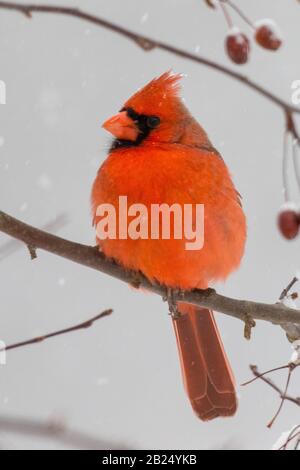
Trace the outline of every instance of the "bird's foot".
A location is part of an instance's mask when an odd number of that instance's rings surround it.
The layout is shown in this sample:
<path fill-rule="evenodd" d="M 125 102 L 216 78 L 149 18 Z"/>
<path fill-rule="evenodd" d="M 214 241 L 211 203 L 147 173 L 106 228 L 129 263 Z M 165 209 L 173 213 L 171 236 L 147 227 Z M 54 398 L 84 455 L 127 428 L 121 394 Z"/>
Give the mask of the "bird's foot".
<path fill-rule="evenodd" d="M 97 244 L 96 245 L 92 245 L 91 248 L 95 250 L 95 251 L 102 252 L 102 251 L 101 247 Z"/>
<path fill-rule="evenodd" d="M 142 280 L 141 276 L 139 272 L 134 272 L 131 279 L 129 283 L 131 287 L 136 288 L 134 289 L 139 289 L 141 285 L 142 281 Z"/>
<path fill-rule="evenodd" d="M 169 309 L 169 313 L 171 316 L 173 320 L 177 320 L 180 316 L 181 315 L 178 309 L 177 303 L 175 299 L 176 299 L 177 295 L 179 292 L 179 290 L 170 288 L 167 288 L 166 296 L 165 296 L 164 300 L 168 302 Z"/>

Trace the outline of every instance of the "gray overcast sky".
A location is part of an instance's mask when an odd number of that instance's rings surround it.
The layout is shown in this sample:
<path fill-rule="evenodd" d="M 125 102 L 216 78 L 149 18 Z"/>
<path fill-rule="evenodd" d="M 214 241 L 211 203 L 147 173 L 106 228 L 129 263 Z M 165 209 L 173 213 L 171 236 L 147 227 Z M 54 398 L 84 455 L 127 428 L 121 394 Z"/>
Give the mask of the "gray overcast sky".
<path fill-rule="evenodd" d="M 171 68 L 185 74 L 183 93 L 187 106 L 208 132 L 214 144 L 222 154 L 242 195 L 248 222 L 248 244 L 242 267 L 218 290 L 230 296 L 273 302 L 299 267 L 299 240 L 287 243 L 278 234 L 275 223 L 277 211 L 282 202 L 281 165 L 283 114 L 274 105 L 231 79 L 206 68 L 160 51 L 144 52 L 127 40 L 110 32 L 73 18 L 50 15 L 34 15 L 31 20 L 17 13 L 0 11 L 0 78 L 7 84 L 7 104 L 0 107 L 0 196 L 2 209 L 35 225 L 42 226 L 61 213 L 68 213 L 69 222 L 59 233 L 67 238 L 93 244 L 89 201 L 90 189 L 98 167 L 105 158 L 110 139 L 99 124 L 118 110 L 131 93 L 155 76 Z M 101 438 L 140 448 L 191 448 L 195 449 L 226 448 L 270 448 L 279 435 L 299 422 L 292 404 L 288 404 L 273 429 L 267 431 L 266 424 L 278 407 L 278 397 L 262 383 L 239 390 L 240 405 L 236 418 L 204 424 L 194 416 L 183 391 L 174 336 L 165 305 L 155 296 L 137 293 L 113 279 L 45 253 L 40 253 L 37 261 L 29 262 L 27 250 L 22 249 L 1 261 L 0 271 L 1 293 L 0 337 L 7 343 L 68 326 L 94 315 L 105 308 L 112 307 L 116 313 L 91 329 L 8 354 L 7 366 L 0 366 L 0 414 L 44 420 L 50 418 L 62 419 L 71 427 Z M 222 15 L 205 7 L 200 0 L 162 0 L 158 2 L 143 0 L 77 1 L 56 1 L 52 4 L 76 5 L 117 23 L 226 64 L 231 65 L 222 50 L 226 28 Z M 285 42 L 281 51 L 274 55 L 254 46 L 249 64 L 239 70 L 286 99 L 291 100 L 291 82 L 300 78 L 298 54 L 300 6 L 295 0 L 275 0 L 255 1 L 236 0 L 253 19 L 272 18 L 280 25 Z M 286 363 L 292 350 L 280 329 L 259 323 L 250 342 L 243 340 L 243 324 L 218 313 L 217 317 L 238 384 L 249 378 L 248 364 L 253 363 L 264 369 Z M 0 429 L 0 445 L 5 448 L 61 448 L 59 443 L 41 438 L 10 434 Z M 300 396 L 296 376 L 290 392 Z M 0 243 L 6 243 L 8 238 L 0 234 Z M 278 381 L 285 379 L 279 373 Z"/>

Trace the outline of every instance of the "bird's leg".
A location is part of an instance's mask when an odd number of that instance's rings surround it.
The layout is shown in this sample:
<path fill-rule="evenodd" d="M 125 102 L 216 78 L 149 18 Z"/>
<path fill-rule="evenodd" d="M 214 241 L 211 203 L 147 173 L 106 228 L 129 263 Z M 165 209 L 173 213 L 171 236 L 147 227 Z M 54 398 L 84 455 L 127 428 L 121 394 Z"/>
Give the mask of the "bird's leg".
<path fill-rule="evenodd" d="M 178 292 L 178 290 L 167 287 L 166 297 L 163 299 L 168 302 L 169 309 L 169 313 L 172 317 L 173 320 L 175 320 L 179 318 L 180 317 L 180 313 L 178 310 L 177 303 L 175 299 L 176 295 Z"/>

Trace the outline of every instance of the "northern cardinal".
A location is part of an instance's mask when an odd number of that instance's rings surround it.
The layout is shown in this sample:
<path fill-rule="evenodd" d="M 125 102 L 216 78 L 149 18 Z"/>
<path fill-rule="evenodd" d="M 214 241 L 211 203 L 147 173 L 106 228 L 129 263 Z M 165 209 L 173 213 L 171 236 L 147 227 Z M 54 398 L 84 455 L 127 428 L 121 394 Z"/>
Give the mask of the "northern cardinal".
<path fill-rule="evenodd" d="M 129 204 L 141 203 L 148 207 L 152 204 L 189 204 L 202 203 L 205 208 L 204 226 L 205 239 L 203 248 L 197 251 L 186 250 L 185 239 L 143 239 L 97 238 L 97 243 L 106 256 L 114 259 L 126 268 L 142 272 L 150 281 L 155 281 L 174 289 L 207 288 L 213 281 L 225 279 L 239 264 L 243 254 L 246 237 L 246 223 L 239 196 L 234 186 L 227 168 L 221 156 L 213 146 L 204 130 L 191 115 L 179 96 L 181 75 L 168 72 L 152 81 L 133 95 L 116 115 L 104 123 L 103 127 L 115 137 L 108 156 L 99 170 L 92 189 L 92 208 L 95 225 L 101 219 L 96 215 L 98 205 L 110 203 L 114 206 L 118 215 L 118 196 L 127 196 Z M 232 416 L 238 408 L 233 375 L 222 344 L 212 312 L 192 305 L 177 303 L 179 316 L 174 317 L 173 321 L 179 352 L 184 385 L 193 409 L 201 420 L 207 421 L 219 417 Z"/>

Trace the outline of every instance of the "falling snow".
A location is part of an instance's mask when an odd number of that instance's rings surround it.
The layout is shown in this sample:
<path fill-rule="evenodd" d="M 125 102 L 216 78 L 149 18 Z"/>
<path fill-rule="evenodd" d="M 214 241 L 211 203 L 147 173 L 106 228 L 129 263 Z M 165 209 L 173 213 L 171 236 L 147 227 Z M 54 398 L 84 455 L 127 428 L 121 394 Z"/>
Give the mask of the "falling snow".
<path fill-rule="evenodd" d="M 63 103 L 60 93 L 53 87 L 49 87 L 42 90 L 38 99 L 37 108 L 41 113 L 43 119 L 46 125 L 53 127 L 58 122 L 59 118 L 59 114 L 62 107 Z"/>
<path fill-rule="evenodd" d="M 97 379 L 97 385 L 100 386 L 107 385 L 109 383 L 109 379 L 106 377 L 101 377 Z"/>
<path fill-rule="evenodd" d="M 142 24 L 143 24 L 148 21 L 149 15 L 148 11 L 147 13 L 146 11 L 143 16 L 142 16 L 140 21 L 141 23 Z"/>
<path fill-rule="evenodd" d="M 44 174 L 40 175 L 37 181 L 37 183 L 38 187 L 44 190 L 49 190 L 52 188 L 53 184 L 51 180 L 48 175 Z"/>
<path fill-rule="evenodd" d="M 19 207 L 20 212 L 25 212 L 28 208 L 28 204 L 27 202 L 23 202 L 20 207 L 20 209 Z"/>
<path fill-rule="evenodd" d="M 64 287 L 66 283 L 66 282 L 65 278 L 61 278 L 58 280 L 58 284 L 60 287 Z"/>

